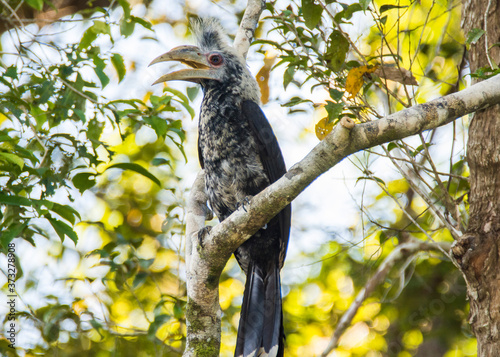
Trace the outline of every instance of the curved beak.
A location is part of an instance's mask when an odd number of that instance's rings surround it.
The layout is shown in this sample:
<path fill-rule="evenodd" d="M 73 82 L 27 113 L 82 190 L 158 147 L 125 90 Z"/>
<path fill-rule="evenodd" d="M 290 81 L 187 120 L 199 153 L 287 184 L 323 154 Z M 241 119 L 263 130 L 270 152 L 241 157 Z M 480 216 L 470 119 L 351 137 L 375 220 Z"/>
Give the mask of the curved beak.
<path fill-rule="evenodd" d="M 162 76 L 153 83 L 153 85 L 163 82 L 174 80 L 181 80 L 199 83 L 201 79 L 211 79 L 216 80 L 218 79 L 216 70 L 212 69 L 206 57 L 197 46 L 186 46 L 177 47 L 166 53 L 159 56 L 152 61 L 149 66 L 157 63 L 169 61 L 178 61 L 192 67 L 191 69 L 185 69 L 166 74 Z"/>

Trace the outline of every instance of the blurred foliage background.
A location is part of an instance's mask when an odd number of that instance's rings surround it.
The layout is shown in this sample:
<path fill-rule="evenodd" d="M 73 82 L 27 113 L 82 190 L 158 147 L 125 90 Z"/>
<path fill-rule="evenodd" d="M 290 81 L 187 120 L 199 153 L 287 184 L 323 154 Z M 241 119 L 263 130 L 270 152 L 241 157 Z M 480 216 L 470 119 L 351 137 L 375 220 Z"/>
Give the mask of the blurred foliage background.
<path fill-rule="evenodd" d="M 0 354 L 8 356 L 182 356 L 185 339 L 185 288 L 183 268 L 184 198 L 197 169 L 195 116 L 202 94 L 197 88 L 181 85 L 151 89 L 156 74 L 145 68 L 152 59 L 173 46 L 193 41 L 187 19 L 214 14 L 233 36 L 247 3 L 243 0 L 130 1 L 0 0 L 0 210 L 0 279 L 2 302 L 7 300 L 6 252 L 9 243 L 15 243 L 17 258 L 17 349 L 7 347 L 7 305 L 0 304 L 3 327 L 0 336 Z M 465 38 L 460 29 L 460 2 L 456 0 L 392 1 L 268 0 L 248 61 L 260 84 L 265 111 L 279 114 L 281 122 L 272 119 L 290 167 L 293 148 L 313 146 L 345 115 L 362 123 L 463 88 L 466 77 L 465 45 L 478 39 L 472 35 Z M 397 244 L 417 239 L 448 242 L 467 225 L 468 168 L 463 157 L 468 117 L 441 128 L 354 155 L 337 167 L 337 177 L 318 181 L 315 191 L 307 190 L 295 204 L 291 248 L 282 274 L 287 356 L 313 356 L 322 354 L 339 319 L 371 276 Z M 468 326 L 464 281 L 445 253 L 422 252 L 397 263 L 371 297 L 362 305 L 332 356 L 475 356 L 476 346 Z M 220 281 L 220 300 L 224 312 L 221 356 L 233 355 L 244 279 L 234 259 L 230 261 Z M 292 133 L 293 122 L 307 123 Z M 315 195 L 322 196 L 322 206 L 316 206 Z"/>

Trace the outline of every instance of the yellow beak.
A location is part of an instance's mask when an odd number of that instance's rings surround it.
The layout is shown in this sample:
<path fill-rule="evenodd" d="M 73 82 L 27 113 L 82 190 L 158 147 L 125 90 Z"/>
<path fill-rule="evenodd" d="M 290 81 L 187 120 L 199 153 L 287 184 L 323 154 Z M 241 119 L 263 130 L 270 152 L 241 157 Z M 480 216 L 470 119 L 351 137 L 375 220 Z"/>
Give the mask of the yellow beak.
<path fill-rule="evenodd" d="M 216 80 L 218 79 L 216 70 L 212 69 L 206 57 L 198 47 L 185 45 L 177 47 L 166 53 L 161 55 L 153 60 L 150 64 L 150 66 L 157 63 L 169 61 L 179 61 L 193 68 L 190 69 L 185 69 L 173 72 L 162 76 L 153 83 L 153 85 L 163 82 L 174 80 L 181 80 L 199 83 L 200 79 L 209 79 Z"/>

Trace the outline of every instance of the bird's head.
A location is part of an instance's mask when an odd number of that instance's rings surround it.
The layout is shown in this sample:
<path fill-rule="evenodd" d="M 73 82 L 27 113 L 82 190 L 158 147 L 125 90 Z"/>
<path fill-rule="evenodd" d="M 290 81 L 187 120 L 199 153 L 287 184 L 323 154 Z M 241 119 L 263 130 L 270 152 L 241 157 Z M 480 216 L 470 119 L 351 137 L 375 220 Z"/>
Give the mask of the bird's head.
<path fill-rule="evenodd" d="M 152 84 L 175 80 L 183 80 L 201 84 L 205 90 L 222 88 L 233 94 L 238 94 L 258 102 L 259 92 L 257 83 L 246 66 L 245 60 L 227 43 L 227 37 L 220 23 L 214 19 L 203 19 L 193 25 L 193 30 L 198 40 L 198 46 L 187 45 L 176 47 L 153 60 L 150 65 L 167 61 L 178 61 L 191 67 L 166 74 L 161 77 Z"/>

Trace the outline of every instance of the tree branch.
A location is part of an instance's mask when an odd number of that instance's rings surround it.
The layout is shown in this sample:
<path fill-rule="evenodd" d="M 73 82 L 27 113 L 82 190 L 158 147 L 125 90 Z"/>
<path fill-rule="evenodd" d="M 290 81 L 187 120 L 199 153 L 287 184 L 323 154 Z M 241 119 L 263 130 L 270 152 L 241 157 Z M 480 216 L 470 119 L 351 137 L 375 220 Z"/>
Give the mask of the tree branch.
<path fill-rule="evenodd" d="M 186 267 L 187 303 L 186 314 L 187 334 L 186 347 L 183 357 L 198 356 L 218 356 L 220 347 L 221 325 L 221 313 L 219 305 L 218 284 L 221 271 L 214 271 L 209 260 L 205 259 L 203 255 L 203 247 L 200 242 L 206 220 L 212 216 L 206 204 L 208 198 L 204 189 L 204 170 L 200 170 L 193 185 L 188 199 L 186 219 Z"/>
<path fill-rule="evenodd" d="M 246 58 L 249 48 L 254 36 L 255 30 L 258 24 L 259 18 L 265 7 L 265 0 L 248 0 L 247 7 L 245 11 L 244 15 L 241 21 L 240 26 L 235 38 L 233 46 L 242 57 Z"/>
<path fill-rule="evenodd" d="M 214 227 L 206 243 L 206 249 L 212 249 L 220 254 L 234 250 L 287 205 L 314 180 L 346 157 L 358 151 L 403 138 L 450 123 L 460 117 L 500 103 L 500 74 L 461 91 L 435 100 L 406 109 L 379 120 L 356 125 L 351 130 L 345 125 L 339 125 L 302 160 L 291 168 L 283 177 L 251 199 L 250 204 L 245 206 L 245 210 L 239 209 L 221 223 Z"/>
<path fill-rule="evenodd" d="M 189 234 L 186 255 L 188 275 L 188 310 L 187 315 L 188 325 L 188 347 L 184 356 L 193 356 L 195 341 L 199 351 L 212 351 L 214 356 L 218 355 L 220 340 L 220 310 L 218 302 L 218 283 L 219 277 L 228 259 L 234 251 L 302 192 L 310 183 L 348 156 L 358 151 L 420 133 L 424 131 L 444 125 L 460 117 L 500 103 L 500 74 L 463 90 L 438 99 L 397 112 L 385 118 L 353 126 L 349 119 L 344 118 L 325 139 L 318 144 L 305 158 L 291 168 L 283 177 L 251 199 L 245 210 L 239 209 L 211 230 L 209 235 L 195 233 L 203 226 L 202 215 L 196 216 L 196 212 L 203 212 L 204 198 L 199 196 L 203 186 L 198 183 L 192 193 L 194 206 L 199 207 L 188 211 L 196 217 L 192 219 L 193 224 L 188 230 Z M 189 336 L 193 332 L 193 338 Z"/>
<path fill-rule="evenodd" d="M 326 357 L 337 345 L 342 334 L 349 326 L 356 313 L 366 299 L 372 294 L 376 287 L 382 283 L 387 275 L 397 262 L 421 251 L 430 250 L 449 251 L 451 247 L 451 243 L 433 243 L 418 241 L 411 242 L 402 244 L 398 246 L 386 257 L 372 277 L 367 282 L 364 287 L 357 295 L 353 302 L 342 316 L 338 323 L 329 343 L 321 355 L 321 357 Z"/>

